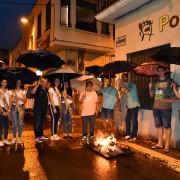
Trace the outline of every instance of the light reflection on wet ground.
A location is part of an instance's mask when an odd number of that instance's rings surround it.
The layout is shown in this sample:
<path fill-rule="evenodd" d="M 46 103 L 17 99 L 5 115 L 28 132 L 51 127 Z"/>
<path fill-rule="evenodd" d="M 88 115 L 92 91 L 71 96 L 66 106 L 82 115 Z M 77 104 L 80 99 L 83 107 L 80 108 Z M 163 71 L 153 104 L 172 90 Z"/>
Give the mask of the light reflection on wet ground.
<path fill-rule="evenodd" d="M 25 150 L 19 147 L 16 151 L 14 147 L 7 147 L 0 150 L 0 180 L 19 180 L 23 179 L 44 180 L 48 179 L 53 180 L 67 180 L 71 179 L 84 180 L 127 180 L 131 179 L 136 180 L 146 179 L 149 180 L 156 180 L 162 179 L 175 180 L 180 178 L 178 174 L 172 171 L 166 169 L 155 162 L 151 162 L 147 159 L 136 156 L 126 156 L 120 157 L 110 160 L 105 159 L 94 152 L 87 148 L 82 148 L 80 144 L 80 140 L 78 137 L 73 140 L 61 140 L 58 142 L 52 142 L 48 141 L 40 145 L 35 146 L 34 140 L 34 136 L 32 131 L 25 131 L 24 134 Z M 50 135 L 49 132 L 45 134 Z"/>

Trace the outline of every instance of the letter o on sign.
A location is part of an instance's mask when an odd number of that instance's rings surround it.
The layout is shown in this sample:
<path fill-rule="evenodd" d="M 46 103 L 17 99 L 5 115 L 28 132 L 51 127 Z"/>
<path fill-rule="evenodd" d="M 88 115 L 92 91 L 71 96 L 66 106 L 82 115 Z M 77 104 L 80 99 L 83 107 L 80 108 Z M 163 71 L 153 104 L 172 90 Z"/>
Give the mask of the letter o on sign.
<path fill-rule="evenodd" d="M 174 17 L 173 15 L 170 19 L 169 23 L 170 27 L 174 28 L 175 27 L 179 24 L 179 18 L 176 14 Z"/>

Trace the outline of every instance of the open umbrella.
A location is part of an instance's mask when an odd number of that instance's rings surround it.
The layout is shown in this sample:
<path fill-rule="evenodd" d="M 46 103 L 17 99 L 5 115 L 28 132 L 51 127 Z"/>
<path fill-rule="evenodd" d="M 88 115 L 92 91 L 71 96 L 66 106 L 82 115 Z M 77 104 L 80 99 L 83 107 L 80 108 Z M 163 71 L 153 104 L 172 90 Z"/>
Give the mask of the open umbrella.
<path fill-rule="evenodd" d="M 103 68 L 97 65 L 93 65 L 95 66 L 90 66 L 85 68 L 85 72 L 86 71 L 90 73 L 96 75 L 94 76 L 99 76 L 101 72 L 101 68 Z"/>
<path fill-rule="evenodd" d="M 32 50 L 25 52 L 22 54 L 20 54 L 16 61 L 23 64 L 28 67 L 33 67 L 38 69 L 43 70 L 50 68 L 57 68 L 59 67 L 65 63 L 64 60 L 55 54 L 49 51 L 43 50 Z"/>
<path fill-rule="evenodd" d="M 93 90 L 98 91 L 100 90 L 102 85 L 100 81 L 93 76 L 89 75 L 84 75 L 76 78 L 74 78 L 70 80 L 71 86 L 73 88 L 79 91 L 84 91 L 86 88 L 86 83 L 87 81 L 91 81 L 93 85 Z"/>
<path fill-rule="evenodd" d="M 56 78 L 57 77 L 59 77 L 63 82 L 68 81 L 73 78 L 80 76 L 80 74 L 72 69 L 70 66 L 64 65 L 60 68 L 55 68 L 48 71 L 44 74 L 44 77 L 50 80 L 52 80 Z"/>
<path fill-rule="evenodd" d="M 165 63 L 158 61 L 149 61 L 151 62 L 146 62 L 141 64 L 135 68 L 134 69 L 137 74 L 148 76 L 156 76 L 158 75 L 157 68 L 157 67 L 161 66 L 166 68 L 168 73 L 169 69 L 169 65 Z"/>
<path fill-rule="evenodd" d="M 151 57 L 155 60 L 161 61 L 169 64 L 175 64 L 180 65 L 180 47 L 168 47 L 164 48 L 158 52 L 158 53 Z"/>
<path fill-rule="evenodd" d="M 105 74 L 109 74 L 113 75 L 118 73 L 127 72 L 133 71 L 133 67 L 134 68 L 137 66 L 126 61 L 115 61 L 107 64 L 103 67 L 101 72 Z"/>
<path fill-rule="evenodd" d="M 20 78 L 21 79 L 22 79 L 25 84 L 29 84 L 33 83 L 33 82 L 38 80 L 38 76 L 36 76 L 36 74 L 32 71 L 24 67 L 17 67 L 15 68 L 1 68 L 0 71 L 0 77 L 3 77 L 7 79 L 10 85 L 10 87 L 14 86 L 15 81 Z"/>

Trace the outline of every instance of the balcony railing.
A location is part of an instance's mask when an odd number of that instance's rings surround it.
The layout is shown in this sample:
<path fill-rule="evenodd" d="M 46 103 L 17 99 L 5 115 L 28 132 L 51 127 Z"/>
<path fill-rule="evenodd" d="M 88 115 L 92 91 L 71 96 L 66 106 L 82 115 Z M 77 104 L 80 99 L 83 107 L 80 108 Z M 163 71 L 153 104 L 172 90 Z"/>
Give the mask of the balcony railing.
<path fill-rule="evenodd" d="M 98 0 L 97 3 L 97 13 L 99 13 L 110 6 L 114 3 L 120 0 Z"/>
<path fill-rule="evenodd" d="M 77 21 L 76 24 L 76 28 L 79 29 L 92 32 L 97 32 L 96 23 L 92 23 L 88 22 Z"/>

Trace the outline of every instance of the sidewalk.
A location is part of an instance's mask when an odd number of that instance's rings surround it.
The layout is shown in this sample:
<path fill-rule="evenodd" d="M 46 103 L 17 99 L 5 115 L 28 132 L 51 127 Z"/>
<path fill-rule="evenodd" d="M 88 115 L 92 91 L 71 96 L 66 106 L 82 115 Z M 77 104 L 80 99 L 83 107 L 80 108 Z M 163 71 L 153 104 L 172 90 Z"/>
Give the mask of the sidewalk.
<path fill-rule="evenodd" d="M 169 153 L 165 153 L 162 149 L 157 150 L 151 149 L 151 148 L 150 144 L 149 147 L 147 144 L 140 140 L 136 142 L 131 142 L 123 140 L 118 140 L 118 142 L 119 144 L 123 144 L 129 146 L 132 151 L 136 153 L 140 154 L 150 159 L 151 160 L 156 160 L 161 162 L 161 164 L 167 167 L 180 173 L 180 152 L 177 151 L 172 149 Z"/>

